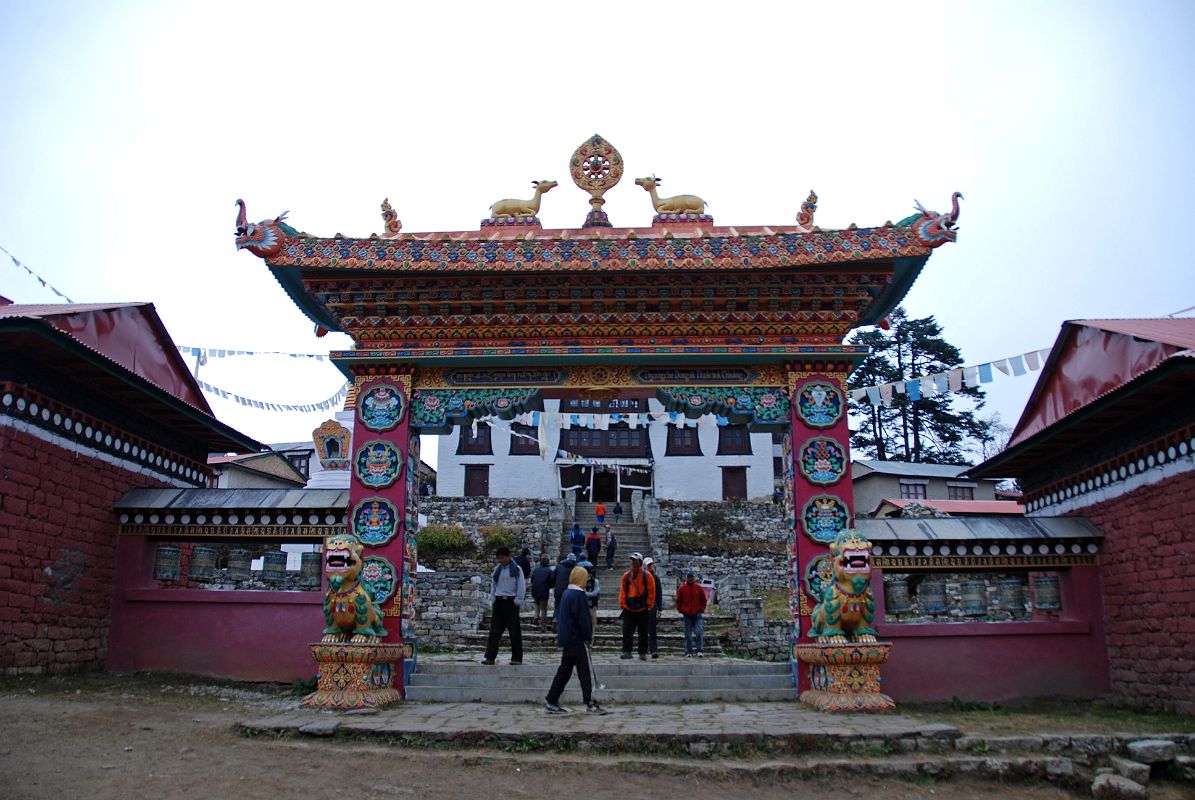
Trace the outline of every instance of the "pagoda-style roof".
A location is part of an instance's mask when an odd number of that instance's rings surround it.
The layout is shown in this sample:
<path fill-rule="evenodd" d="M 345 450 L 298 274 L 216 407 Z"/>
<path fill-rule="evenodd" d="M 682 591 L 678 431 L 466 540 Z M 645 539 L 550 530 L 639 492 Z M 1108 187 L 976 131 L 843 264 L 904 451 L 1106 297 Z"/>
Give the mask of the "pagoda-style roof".
<path fill-rule="evenodd" d="M 691 195 L 657 198 L 654 177 L 635 181 L 650 191 L 658 212 L 649 226 L 612 227 L 601 210 L 601 194 L 621 176 L 621 157 L 596 135 L 573 155 L 573 182 L 591 194 L 591 212 L 580 229 L 543 229 L 534 214 L 541 195 L 557 183 L 538 180 L 532 201 L 499 201 L 477 231 L 406 233 L 387 202 L 383 206 L 386 234 L 358 238 L 310 236 L 283 223 L 285 215 L 250 225 L 242 204 L 236 243 L 262 258 L 297 306 L 317 325 L 354 336 L 356 350 L 334 355 L 339 364 L 373 358 L 427 363 L 458 362 L 552 363 L 563 359 L 592 361 L 702 360 L 707 363 L 832 353 L 858 360 L 866 351 L 841 344 L 851 328 L 879 322 L 903 299 L 935 247 L 955 239 L 957 204 L 945 215 L 923 210 L 897 224 L 823 231 L 812 224 L 817 198 L 812 193 L 792 226 L 716 226 L 704 212 L 704 201 Z"/>

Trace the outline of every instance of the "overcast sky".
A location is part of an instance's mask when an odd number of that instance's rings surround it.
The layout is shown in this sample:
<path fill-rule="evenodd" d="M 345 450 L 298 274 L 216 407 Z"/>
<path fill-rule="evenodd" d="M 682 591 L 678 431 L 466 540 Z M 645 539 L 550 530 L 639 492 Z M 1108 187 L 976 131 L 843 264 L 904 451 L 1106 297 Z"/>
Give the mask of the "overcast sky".
<path fill-rule="evenodd" d="M 914 316 L 934 314 L 970 364 L 1049 346 L 1066 318 L 1162 316 L 1195 304 L 1195 279 L 1184 235 L 1193 218 L 1195 2 L 580 4 L 144 2 L 72 3 L 1 1 L 0 6 L 0 245 L 76 301 L 153 301 L 176 343 L 217 348 L 319 352 L 350 346 L 343 334 L 319 339 L 257 258 L 233 249 L 234 199 L 244 197 L 253 221 L 290 209 L 293 225 L 317 235 L 381 232 L 379 202 L 389 196 L 407 232 L 474 229 L 496 198 L 529 196 L 531 179 L 558 180 L 539 212 L 545 227 L 579 227 L 587 197 L 568 180 L 567 157 L 595 131 L 620 148 L 627 172 L 605 207 L 615 225 L 650 225 L 650 201 L 631 179 L 650 172 L 667 179 L 668 193 L 699 193 L 720 225 L 791 224 L 809 188 L 818 191 L 820 226 L 874 225 L 911 214 L 914 198 L 943 211 L 953 190 L 964 192 L 958 243 L 937 249 L 904 303 Z M 336 393 L 343 377 L 328 363 L 262 357 L 208 363 L 200 376 L 224 389 L 269 402 L 312 403 Z M 218 417 L 263 441 L 305 440 L 328 413 L 275 415 L 211 399 Z M 1015 422 L 1036 376 L 990 384 L 988 408 Z M 55 302 L 54 295 L 2 258 L 0 293 L 20 302 Z"/>

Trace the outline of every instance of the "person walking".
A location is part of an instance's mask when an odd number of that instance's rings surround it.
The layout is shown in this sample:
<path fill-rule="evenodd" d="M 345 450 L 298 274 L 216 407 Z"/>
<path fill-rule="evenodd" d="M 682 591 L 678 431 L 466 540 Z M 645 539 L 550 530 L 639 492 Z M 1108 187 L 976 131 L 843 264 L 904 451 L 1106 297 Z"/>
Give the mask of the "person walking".
<path fill-rule="evenodd" d="M 569 540 L 570 548 L 575 561 L 580 559 L 584 548 L 585 535 L 580 527 L 579 523 L 574 523 L 569 535 Z"/>
<path fill-rule="evenodd" d="M 695 572 L 691 568 L 685 572 L 685 581 L 676 590 L 676 607 L 683 619 L 685 657 L 703 658 L 703 614 L 707 605 L 706 593 L 697 582 Z"/>
<path fill-rule="evenodd" d="M 619 523 L 623 514 L 623 508 L 620 501 L 616 501 L 612 511 L 615 525 Z"/>
<path fill-rule="evenodd" d="M 602 538 L 596 525 L 586 537 L 584 544 L 586 555 L 589 561 L 596 563 L 598 555 L 602 546 Z"/>
<path fill-rule="evenodd" d="M 558 704 L 565 687 L 575 670 L 579 680 L 587 712 L 597 714 L 607 713 L 593 698 L 592 670 L 587 647 L 592 641 L 593 631 L 584 589 L 589 575 L 588 571 L 578 566 L 570 572 L 567 586 L 559 608 L 556 644 L 562 650 L 561 661 L 545 698 L 545 706 L 548 713 L 559 714 L 568 712 Z"/>
<path fill-rule="evenodd" d="M 559 609 L 559 605 L 563 595 L 568 585 L 569 576 L 577 561 L 576 557 L 571 553 L 555 567 L 553 578 L 554 583 L 553 598 L 554 596 L 553 612 L 554 624 Z"/>
<path fill-rule="evenodd" d="M 523 571 L 525 578 L 530 578 L 531 573 L 530 552 L 529 548 L 524 547 L 521 552 L 521 553 L 515 560 L 516 562 Z"/>
<path fill-rule="evenodd" d="M 614 567 L 614 562 L 617 549 L 617 538 L 611 526 L 607 524 L 605 527 L 605 534 L 606 568 L 611 571 Z"/>
<path fill-rule="evenodd" d="M 519 612 L 526 594 L 525 578 L 522 571 L 511 557 L 509 547 L 500 547 L 496 552 L 498 563 L 492 574 L 491 604 L 492 608 L 489 637 L 483 664 L 494 665 L 503 632 L 509 631 L 511 651 L 510 665 L 518 665 L 522 663 L 523 652 Z"/>
<path fill-rule="evenodd" d="M 654 585 L 654 600 L 649 608 L 647 621 L 649 649 L 652 659 L 658 659 L 658 642 L 657 635 L 659 612 L 663 603 L 662 584 L 657 574 L 654 559 L 647 557 L 643 563 L 645 572 Z"/>
<path fill-rule="evenodd" d="M 643 557 L 641 553 L 635 552 L 629 556 L 629 568 L 622 577 L 620 584 L 619 600 L 622 622 L 622 659 L 630 659 L 632 646 L 636 633 L 638 636 L 638 651 L 640 660 L 647 660 L 648 632 L 648 611 L 655 603 L 655 584 L 643 568 Z"/>
<path fill-rule="evenodd" d="M 546 624 L 548 599 L 554 586 L 554 571 L 549 565 L 549 560 L 547 556 L 541 556 L 539 563 L 531 573 L 531 593 L 535 606 L 533 624 L 540 626 Z"/>
<path fill-rule="evenodd" d="M 597 613 L 597 609 L 600 598 L 601 589 L 599 580 L 596 574 L 596 565 L 590 561 L 582 561 L 577 565 L 586 569 L 589 573 L 589 577 L 584 588 L 589 605 L 592 625 L 596 633 Z"/>
<path fill-rule="evenodd" d="M 607 509 L 603 502 L 599 501 L 596 504 L 594 509 L 596 522 L 600 525 L 604 525 Z"/>

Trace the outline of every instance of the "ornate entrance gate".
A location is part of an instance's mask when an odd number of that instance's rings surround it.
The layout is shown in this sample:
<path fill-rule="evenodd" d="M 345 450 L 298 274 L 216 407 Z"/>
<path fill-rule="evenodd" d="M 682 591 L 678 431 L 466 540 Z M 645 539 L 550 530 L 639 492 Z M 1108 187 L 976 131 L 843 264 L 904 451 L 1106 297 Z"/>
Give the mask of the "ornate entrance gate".
<path fill-rule="evenodd" d="M 292 299 L 317 326 L 351 334 L 356 347 L 331 357 L 354 382 L 356 405 L 349 524 L 375 557 L 387 561 L 399 574 L 402 591 L 386 603 L 388 642 L 414 639 L 416 537 L 408 527 L 417 510 L 418 433 L 442 433 L 490 414 L 505 419 L 542 407 L 542 399 L 582 391 L 601 398 L 656 396 L 667 409 L 694 418 L 713 412 L 757 431 L 783 431 L 793 641 L 801 640 L 811 604 L 807 594 L 829 541 L 852 521 L 845 383 L 849 371 L 868 354 L 865 348 L 842 344 L 851 328 L 878 323 L 899 303 L 936 246 L 954 240 L 957 202 L 947 215 L 924 211 L 893 225 L 825 231 L 813 227 L 816 195 L 800 206 L 796 225 L 716 227 L 696 196 L 657 197 L 655 177 L 635 181 L 649 191 L 657 213 L 647 227 L 613 227 L 602 210 L 602 196 L 622 177 L 622 156 L 596 135 L 578 147 L 569 165 L 575 184 L 590 194 L 590 210 L 579 229 L 544 230 L 534 215 L 552 181 L 539 181 L 531 201 L 500 201 L 477 231 L 405 234 L 388 202 L 383 203 L 384 234 L 360 238 L 310 236 L 277 219 L 249 224 L 242 204 L 236 244 L 262 258 Z"/>

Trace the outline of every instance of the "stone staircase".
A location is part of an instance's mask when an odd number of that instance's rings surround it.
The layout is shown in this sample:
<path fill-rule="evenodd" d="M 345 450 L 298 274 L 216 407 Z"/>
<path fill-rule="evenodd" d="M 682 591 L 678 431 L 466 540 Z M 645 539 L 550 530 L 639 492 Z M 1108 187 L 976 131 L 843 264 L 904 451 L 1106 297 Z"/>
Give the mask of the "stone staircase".
<path fill-rule="evenodd" d="M 616 655 L 621 652 L 621 622 L 618 611 L 600 609 L 592 647 L 596 654 Z M 666 609 L 662 614 L 657 625 L 657 637 L 658 651 L 661 656 L 683 656 L 684 651 L 682 618 L 678 613 Z M 521 628 L 524 652 L 558 655 L 559 651 L 555 643 L 555 636 L 550 625 L 540 628 L 531 625 L 529 608 L 534 606 L 525 605 Z M 720 657 L 723 652 L 715 631 L 719 627 L 734 626 L 736 622 L 733 616 L 705 614 L 704 619 L 705 632 L 704 651 L 707 656 Z M 487 611 L 477 632 L 466 634 L 459 639 L 460 644 L 475 651 L 479 660 L 487 645 L 490 617 Z M 603 580 L 603 604 L 616 605 L 616 596 L 607 593 L 616 591 L 617 578 L 613 578 L 614 586 L 608 590 Z M 509 636 L 504 634 L 500 646 L 501 653 L 509 653 Z M 634 650 L 637 656 L 637 640 Z"/>
<path fill-rule="evenodd" d="M 594 669 L 598 680 L 593 689 L 598 702 L 616 704 L 660 704 L 791 701 L 797 697 L 788 663 L 755 662 L 717 658 L 689 659 L 670 657 L 654 661 L 622 660 L 605 655 L 594 654 Z M 558 658 L 525 659 L 524 664 L 516 666 L 503 663 L 485 667 L 476 661 L 448 660 L 436 657 L 421 660 L 407 687 L 407 700 L 422 702 L 542 703 L 558 664 Z M 567 686 L 560 703 L 574 706 L 582 701 L 579 683 L 574 675 Z"/>
<path fill-rule="evenodd" d="M 619 523 L 615 524 L 609 510 L 613 508 L 613 503 L 606 503 L 607 509 L 606 524 L 610 524 L 618 541 L 615 564 L 615 569 L 620 576 L 625 571 L 627 558 L 631 552 L 640 552 L 647 556 L 652 555 L 646 524 L 632 522 L 629 512 L 630 502 L 624 504 L 624 513 Z M 596 525 L 604 538 L 604 526 L 597 524 L 594 512 L 595 503 L 577 503 L 573 520 L 564 524 L 562 530 L 560 556 L 564 556 L 571 552 L 568 540 L 568 533 L 574 522 L 580 525 L 583 531 L 587 533 Z M 599 566 L 604 568 L 605 562 L 605 547 L 599 555 Z"/>

